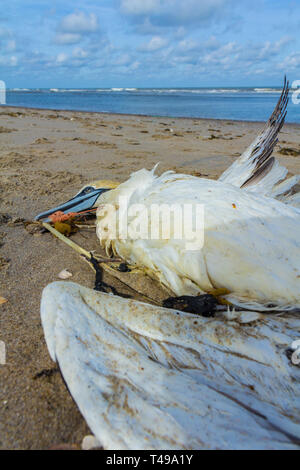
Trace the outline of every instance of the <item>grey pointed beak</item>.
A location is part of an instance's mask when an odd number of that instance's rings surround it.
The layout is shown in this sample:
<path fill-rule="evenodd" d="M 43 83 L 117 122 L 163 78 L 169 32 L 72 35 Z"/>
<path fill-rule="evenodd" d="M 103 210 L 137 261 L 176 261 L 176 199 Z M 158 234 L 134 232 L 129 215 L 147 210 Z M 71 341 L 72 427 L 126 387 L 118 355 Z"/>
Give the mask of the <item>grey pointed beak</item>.
<path fill-rule="evenodd" d="M 64 203 L 56 207 L 44 212 L 38 214 L 35 218 L 36 221 L 43 219 L 58 211 L 61 211 L 67 214 L 71 212 L 79 212 L 87 210 L 92 208 L 95 204 L 100 195 L 104 192 L 110 190 L 108 189 L 98 188 L 100 189 L 96 189 L 90 190 L 88 194 L 83 194 L 81 193 Z M 51 221 L 48 218 L 46 221 L 47 222 Z"/>

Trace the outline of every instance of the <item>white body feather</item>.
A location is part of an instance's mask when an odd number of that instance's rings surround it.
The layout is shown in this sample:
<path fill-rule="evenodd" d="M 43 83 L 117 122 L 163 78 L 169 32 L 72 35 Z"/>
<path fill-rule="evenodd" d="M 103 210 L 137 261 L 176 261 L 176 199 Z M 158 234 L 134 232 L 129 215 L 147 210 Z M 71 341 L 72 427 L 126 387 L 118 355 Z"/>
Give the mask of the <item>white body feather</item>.
<path fill-rule="evenodd" d="M 114 204 L 117 217 L 119 208 L 118 203 L 120 197 L 128 197 L 128 206 L 138 203 L 143 205 L 150 210 L 151 204 L 204 204 L 204 246 L 192 251 L 186 250 L 186 239 L 155 240 L 130 238 L 130 229 L 128 238 L 112 240 L 101 228 L 101 210 L 98 210 L 98 222 L 97 235 L 107 249 L 113 248 L 116 253 L 128 262 L 147 268 L 177 295 L 206 292 L 214 288 L 226 288 L 232 293 L 226 298 L 237 305 L 262 310 L 272 308 L 287 309 L 300 308 L 300 211 L 275 199 L 241 189 L 228 183 L 199 178 L 187 175 L 179 175 L 168 172 L 157 178 L 152 171 L 140 170 L 131 176 L 129 180 L 115 189 L 104 194 L 100 202 Z M 133 224 L 137 221 L 133 218 L 129 223 Z M 175 224 L 180 222 L 175 219 Z"/>

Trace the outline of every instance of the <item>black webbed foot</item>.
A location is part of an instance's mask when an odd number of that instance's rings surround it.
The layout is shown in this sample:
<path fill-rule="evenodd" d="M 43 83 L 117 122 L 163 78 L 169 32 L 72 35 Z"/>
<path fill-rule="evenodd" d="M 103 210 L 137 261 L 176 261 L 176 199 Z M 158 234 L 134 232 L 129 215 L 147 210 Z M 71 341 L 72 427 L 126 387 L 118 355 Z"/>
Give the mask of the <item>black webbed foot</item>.
<path fill-rule="evenodd" d="M 117 291 L 114 287 L 109 285 L 103 281 L 103 271 L 101 267 L 100 268 L 99 263 L 92 253 L 90 253 L 91 258 L 87 260 L 92 264 L 93 268 L 94 267 L 96 274 L 95 281 L 94 290 L 107 293 L 113 293 L 114 295 L 118 295 Z"/>
<path fill-rule="evenodd" d="M 206 317 L 213 317 L 215 312 L 217 303 L 217 299 L 213 295 L 209 294 L 206 294 L 198 296 L 192 296 L 170 297 L 163 301 L 163 307 L 174 309 L 186 312 L 200 315 Z"/>

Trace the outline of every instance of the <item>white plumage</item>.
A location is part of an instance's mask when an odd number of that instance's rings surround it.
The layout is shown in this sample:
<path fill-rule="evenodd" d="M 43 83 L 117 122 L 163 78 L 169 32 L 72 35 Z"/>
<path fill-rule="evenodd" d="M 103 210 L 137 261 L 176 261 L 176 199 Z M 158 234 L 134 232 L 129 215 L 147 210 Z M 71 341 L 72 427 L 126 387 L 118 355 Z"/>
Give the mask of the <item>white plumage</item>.
<path fill-rule="evenodd" d="M 284 180 L 288 172 L 271 155 L 284 119 L 289 85 L 285 83 L 283 93 L 264 131 L 234 164 L 216 181 L 168 172 L 158 177 L 153 171 L 141 170 L 116 188 L 97 196 L 98 237 L 108 252 L 114 251 L 128 262 L 144 268 L 177 295 L 202 293 L 218 288 L 226 288 L 231 293 L 225 297 L 234 305 L 255 311 L 218 312 L 215 318 L 205 318 L 93 291 L 72 283 L 61 282 L 50 284 L 43 292 L 41 307 L 42 322 L 50 355 L 58 363 L 71 393 L 92 430 L 106 449 L 297 449 L 300 444 L 300 369 L 290 359 L 287 349 L 291 344 L 298 345 L 300 336 L 299 313 L 291 311 L 300 308 L 300 222 L 299 193 L 293 194 L 293 187 L 300 181 L 297 175 Z M 170 237 L 165 240 L 130 236 L 130 229 L 138 224 L 137 216 L 128 221 L 128 237 L 124 239 L 104 230 L 105 217 L 101 206 L 108 202 L 113 209 L 106 222 L 110 222 L 120 212 L 119 197 L 127 197 L 130 207 L 137 203 L 147 210 L 154 204 L 204 204 L 204 243 L 192 250 L 186 250 L 186 240 Z M 270 313 L 263 315 L 256 311 L 290 310 L 281 315 Z M 89 197 L 80 192 L 79 197 L 81 203 Z M 174 217 L 176 231 L 179 221 Z M 66 204 L 69 209 L 73 199 Z"/>
<path fill-rule="evenodd" d="M 176 174 L 168 172 L 157 178 L 152 171 L 140 170 L 126 182 L 100 196 L 100 204 L 105 202 L 115 206 L 117 218 L 119 210 L 118 202 L 121 197 L 128 197 L 128 206 L 138 203 L 149 209 L 154 204 L 204 204 L 204 246 L 196 250 L 186 250 L 187 239 L 152 240 L 130 238 L 130 225 L 128 232 L 128 238 L 112 240 L 107 232 L 103 231 L 101 206 L 98 210 L 98 223 L 97 234 L 108 252 L 112 248 L 114 252 L 130 263 L 145 267 L 177 295 L 189 294 L 194 295 L 218 288 L 227 288 L 231 294 L 226 298 L 236 305 L 263 310 L 270 304 L 281 309 L 300 308 L 300 213 L 297 208 L 284 204 L 278 200 L 238 188 L 229 183 Z M 134 216 L 128 224 L 136 224 Z"/>

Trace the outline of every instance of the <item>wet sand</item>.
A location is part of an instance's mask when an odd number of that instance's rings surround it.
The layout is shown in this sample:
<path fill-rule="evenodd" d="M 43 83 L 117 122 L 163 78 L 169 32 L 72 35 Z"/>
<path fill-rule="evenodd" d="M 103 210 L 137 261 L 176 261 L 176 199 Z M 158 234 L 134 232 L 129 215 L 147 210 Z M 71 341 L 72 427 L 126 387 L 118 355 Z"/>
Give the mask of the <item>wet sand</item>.
<path fill-rule="evenodd" d="M 165 118 L 62 111 L 54 111 L 6 107 L 0 106 L 0 295 L 9 301 L 0 306 L 0 340 L 6 343 L 7 363 L 0 366 L 0 449 L 46 449 L 65 443 L 79 446 L 84 436 L 90 432 L 68 392 L 55 365 L 50 359 L 45 343 L 40 320 L 39 308 L 42 289 L 49 283 L 58 279 L 58 273 L 65 267 L 74 274 L 71 280 L 93 288 L 94 276 L 88 265 L 78 255 L 48 233 L 31 234 L 24 228 L 23 220 L 33 220 L 35 215 L 72 197 L 84 184 L 97 179 L 112 179 L 123 182 L 134 171 L 144 167 L 150 169 L 159 161 L 158 173 L 168 169 L 216 179 L 244 150 L 263 127 L 262 123 L 248 122 Z M 291 174 L 300 173 L 300 125 L 289 124 L 284 126 L 274 154 L 288 169 Z M 100 251 L 94 231 L 84 231 L 74 235 L 73 240 L 87 249 Z M 109 282 L 121 289 L 116 280 L 106 278 Z"/>

